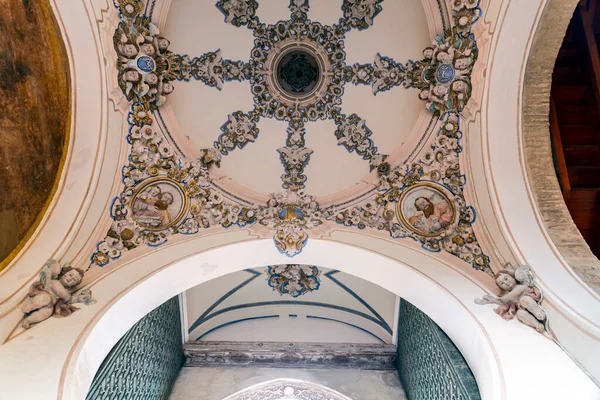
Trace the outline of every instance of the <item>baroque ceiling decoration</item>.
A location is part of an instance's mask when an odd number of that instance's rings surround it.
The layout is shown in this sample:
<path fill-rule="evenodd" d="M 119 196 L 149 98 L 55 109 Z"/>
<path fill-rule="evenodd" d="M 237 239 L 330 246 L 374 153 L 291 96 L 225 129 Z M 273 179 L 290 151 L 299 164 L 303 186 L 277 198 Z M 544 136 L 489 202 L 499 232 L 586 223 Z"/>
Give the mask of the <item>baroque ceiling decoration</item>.
<path fill-rule="evenodd" d="M 114 34 L 119 86 L 132 106 L 129 114 L 131 155 L 123 171 L 124 190 L 113 202 L 111 209 L 112 226 L 91 257 L 91 266 L 103 266 L 139 245 L 159 246 L 174 234 L 195 234 L 208 227 L 261 226 L 271 229 L 277 249 L 291 257 L 303 250 L 311 232 L 325 233 L 337 224 L 388 232 L 393 238 L 412 238 L 429 251 L 446 251 L 490 275 L 489 259 L 483 252 L 472 229 L 476 211 L 465 202 L 463 190 L 466 183 L 458 165 L 461 149 L 460 113 L 471 96 L 471 73 L 477 58 L 477 47 L 471 28 L 481 14 L 477 0 L 452 0 L 453 27 L 434 38 L 433 45 L 424 49 L 421 60 L 401 63 L 377 53 L 372 64 L 346 64 L 344 41 L 349 31 L 369 29 L 383 10 L 383 0 L 368 1 L 344 0 L 338 24 L 324 25 L 308 19 L 309 0 L 289 0 L 290 19 L 271 25 L 263 24 L 256 14 L 258 3 L 254 0 L 219 0 L 216 5 L 223 14 L 225 23 L 250 29 L 255 37 L 248 61 L 226 60 L 219 49 L 193 58 L 168 51 L 170 43 L 143 12 L 142 0 L 119 0 L 116 4 L 121 20 Z M 192 78 L 218 90 L 229 81 L 248 81 L 254 100 L 254 109 L 233 111 L 222 126 L 212 148 L 202 149 L 200 159 L 191 160 L 178 153 L 156 128 L 152 112 L 166 102 L 175 81 L 186 82 Z M 379 153 L 364 118 L 356 114 L 345 115 L 340 109 L 345 84 L 370 85 L 374 94 L 400 86 L 417 89 L 416 94 L 430 112 L 441 121 L 437 132 L 412 163 L 396 165 L 388 163 L 388 155 Z M 314 149 L 306 148 L 305 122 L 330 119 L 337 125 L 334 133 L 338 144 L 359 155 L 380 178 L 369 199 L 324 207 L 305 190 L 306 177 L 304 170 Z M 256 204 L 226 192 L 212 182 L 210 170 L 219 166 L 231 152 L 257 140 L 259 135 L 258 123 L 262 117 L 287 122 L 287 144 L 277 150 L 284 168 L 281 192 L 272 194 L 265 204 Z"/>
<path fill-rule="evenodd" d="M 320 273 L 319 269 L 315 266 L 291 264 L 278 265 L 268 266 L 266 271 L 269 286 L 282 295 L 286 294 L 296 298 L 307 293 L 318 290 L 320 286 L 320 281 L 319 277 Z"/>

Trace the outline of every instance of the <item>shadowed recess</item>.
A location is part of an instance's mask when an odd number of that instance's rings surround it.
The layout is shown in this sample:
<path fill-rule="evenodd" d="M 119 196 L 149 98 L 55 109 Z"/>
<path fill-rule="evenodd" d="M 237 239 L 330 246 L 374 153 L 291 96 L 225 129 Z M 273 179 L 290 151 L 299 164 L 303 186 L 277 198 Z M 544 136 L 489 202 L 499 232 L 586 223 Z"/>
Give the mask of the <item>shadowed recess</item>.
<path fill-rule="evenodd" d="M 57 21 L 47 0 L 0 0 L 0 108 L 0 221 L 0 270 L 6 266 L 30 237 L 41 219 L 55 191 L 67 148 L 70 113 L 70 80 L 67 54 Z"/>

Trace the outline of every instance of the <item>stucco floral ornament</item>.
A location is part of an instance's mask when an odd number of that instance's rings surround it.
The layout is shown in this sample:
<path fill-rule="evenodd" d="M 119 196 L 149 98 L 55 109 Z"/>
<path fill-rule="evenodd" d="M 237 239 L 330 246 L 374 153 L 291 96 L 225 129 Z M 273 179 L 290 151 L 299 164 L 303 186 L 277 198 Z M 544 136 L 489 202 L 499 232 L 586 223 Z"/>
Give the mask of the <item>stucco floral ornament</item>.
<path fill-rule="evenodd" d="M 355 226 L 360 229 L 371 228 L 387 231 L 394 238 L 408 237 L 420 242 L 423 248 L 435 252 L 444 250 L 460 258 L 477 269 L 493 275 L 489 265 L 489 259 L 483 252 L 476 238 L 472 225 L 475 219 L 475 210 L 466 204 L 463 192 L 465 180 L 460 171 L 458 154 L 461 150 L 460 141 L 462 134 L 459 128 L 458 115 L 449 113 L 431 144 L 422 151 L 416 161 L 410 165 L 401 165 L 393 167 L 383 160 L 377 167 L 379 177 L 378 192 L 374 197 L 349 206 L 328 208 L 324 213 L 328 219 L 347 226 Z"/>
<path fill-rule="evenodd" d="M 308 239 L 308 231 L 321 225 L 324 221 L 319 205 L 312 198 L 301 191 L 296 192 L 292 191 L 271 194 L 271 199 L 268 201 L 266 206 L 260 207 L 257 211 L 257 218 L 259 223 L 275 231 L 274 240 L 277 247 L 281 252 L 286 254 L 291 257 L 302 251 Z"/>
<path fill-rule="evenodd" d="M 78 309 L 74 304 L 81 303 L 88 305 L 95 303 L 91 296 L 91 290 L 85 289 L 76 294 L 76 287 L 82 282 L 84 275 L 84 271 L 78 268 L 74 268 L 68 263 L 61 264 L 57 261 L 49 259 L 46 263 L 39 275 L 39 280 L 33 283 L 30 288 L 26 299 L 21 309 L 25 316 L 21 324 L 23 328 L 28 329 L 34 324 L 38 323 L 52 316 L 59 317 L 65 317 L 69 316 Z"/>
<path fill-rule="evenodd" d="M 118 81 L 119 86 L 128 100 L 141 106 L 146 110 L 155 109 L 166 102 L 166 96 L 173 92 L 174 87 L 171 83 L 181 72 L 182 59 L 167 49 L 171 43 L 167 39 L 161 36 L 158 28 L 146 17 L 141 15 L 144 3 L 136 0 L 119 0 L 118 6 L 123 19 L 119 24 L 114 34 L 113 39 L 114 48 L 117 53 Z"/>
<path fill-rule="evenodd" d="M 319 277 L 320 273 L 317 267 L 313 266 L 293 264 L 271 265 L 267 269 L 268 282 L 269 286 L 282 295 L 286 294 L 295 298 L 307 293 L 318 290 L 320 283 Z"/>
<path fill-rule="evenodd" d="M 478 51 L 473 34 L 463 35 L 455 27 L 436 37 L 432 47 L 426 48 L 423 53 L 424 59 L 415 63 L 409 63 L 407 69 L 408 85 L 420 89 L 419 98 L 427 103 L 426 107 L 436 115 L 440 115 L 450 112 L 456 113 L 462 111 L 471 96 L 471 75 L 474 64 L 477 59 Z"/>
<path fill-rule="evenodd" d="M 219 0 L 217 3 L 217 8 L 225 15 L 225 22 L 238 27 L 244 25 L 248 24 L 253 21 L 258 4 L 255 0 Z"/>
<path fill-rule="evenodd" d="M 499 271 L 496 276 L 496 284 L 503 292 L 502 297 L 497 297 L 486 294 L 481 298 L 475 299 L 475 303 L 481 305 L 494 304 L 499 306 L 493 310 L 501 317 L 506 320 L 511 320 L 516 316 L 519 321 L 535 329 L 539 332 L 544 332 L 547 321 L 547 315 L 540 305 L 543 298 L 541 290 L 536 284 L 533 272 L 529 266 L 522 266 L 515 269 L 511 266 L 507 265 L 506 269 Z"/>
<path fill-rule="evenodd" d="M 344 18 L 342 22 L 347 24 L 360 30 L 366 29 L 374 23 L 374 19 L 382 10 L 381 4 L 384 0 L 345 0 L 342 7 Z"/>

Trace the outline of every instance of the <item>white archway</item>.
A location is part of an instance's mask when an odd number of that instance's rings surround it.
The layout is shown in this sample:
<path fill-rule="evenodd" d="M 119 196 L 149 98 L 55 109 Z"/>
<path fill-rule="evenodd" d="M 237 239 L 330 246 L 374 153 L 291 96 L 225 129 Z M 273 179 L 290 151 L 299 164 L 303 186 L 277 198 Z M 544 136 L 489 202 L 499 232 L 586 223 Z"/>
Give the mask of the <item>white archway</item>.
<path fill-rule="evenodd" d="M 553 342 L 517 322 L 505 322 L 489 308 L 474 305 L 473 299 L 481 295 L 483 290 L 467 278 L 438 261 L 419 252 L 405 248 L 402 253 L 404 260 L 399 261 L 361 248 L 325 240 L 311 240 L 310 245 L 293 261 L 301 263 L 330 266 L 379 285 L 406 299 L 428 314 L 449 336 L 461 351 L 472 369 L 484 399 L 510 399 L 573 396 L 584 400 L 600 397 L 600 391 Z M 286 262 L 290 259 L 275 250 L 271 240 L 255 240 L 226 246 L 190 256 L 150 274 L 99 312 L 100 316 L 90 322 L 80 335 L 65 364 L 59 389 L 59 399 L 83 399 L 95 373 L 106 355 L 122 335 L 137 321 L 147 313 L 176 294 L 222 275 L 250 267 Z M 146 256 L 135 260 L 94 287 L 97 293 L 118 280 L 131 279 L 130 272 L 150 262 L 150 257 Z"/>
<path fill-rule="evenodd" d="M 548 232 L 534 198 L 527 170 L 527 161 L 524 155 L 523 96 L 524 78 L 534 36 L 550 0 L 530 0 L 516 5 L 505 1 L 498 11 L 498 25 L 487 61 L 486 90 L 482 99 L 481 126 L 483 157 L 484 165 L 482 169 L 490 191 L 493 208 L 503 235 L 507 240 L 519 264 L 529 264 L 537 275 L 537 281 L 544 293 L 544 304 L 547 310 L 552 329 L 560 342 L 587 370 L 596 380 L 600 382 L 600 365 L 597 360 L 600 349 L 600 296 L 589 287 L 574 272 L 558 249 Z M 544 29 L 555 29 L 551 18 Z M 563 11 L 570 14 L 573 10 L 563 1 L 568 6 Z M 543 92 L 544 88 L 536 86 L 534 90 Z M 529 146 L 542 146 L 537 141 Z M 534 168 L 540 168 L 540 164 L 534 164 Z M 566 248 L 568 241 L 560 245 Z M 544 35 L 543 28 L 539 34 Z"/>

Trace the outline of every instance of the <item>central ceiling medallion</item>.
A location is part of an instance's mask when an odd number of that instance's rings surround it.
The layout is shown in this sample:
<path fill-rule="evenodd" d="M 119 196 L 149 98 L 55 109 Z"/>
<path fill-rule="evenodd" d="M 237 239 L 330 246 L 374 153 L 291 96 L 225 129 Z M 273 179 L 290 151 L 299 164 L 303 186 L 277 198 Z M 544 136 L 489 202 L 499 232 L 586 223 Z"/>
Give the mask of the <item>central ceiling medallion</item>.
<path fill-rule="evenodd" d="M 319 68 L 314 57 L 309 53 L 302 50 L 296 50 L 288 53 L 283 56 L 276 65 L 277 77 L 277 81 L 286 93 L 294 95 L 300 95 L 312 92 L 319 79 Z"/>
<path fill-rule="evenodd" d="M 327 78 L 331 75 L 331 65 L 325 52 L 318 44 L 310 41 L 299 42 L 294 39 L 283 43 L 268 56 L 266 65 L 270 75 L 266 82 L 269 89 L 278 100 L 285 104 L 306 106 L 314 103 L 323 96 L 331 80 Z"/>
<path fill-rule="evenodd" d="M 325 49 L 314 40 L 299 40 L 295 38 L 278 43 L 267 56 L 265 63 L 265 70 L 264 82 L 269 93 L 280 103 L 289 107 L 309 107 L 323 99 L 331 83 L 332 67 Z"/>

